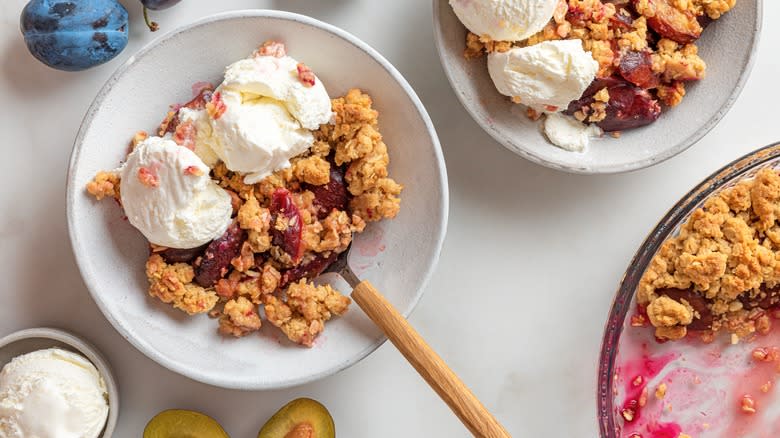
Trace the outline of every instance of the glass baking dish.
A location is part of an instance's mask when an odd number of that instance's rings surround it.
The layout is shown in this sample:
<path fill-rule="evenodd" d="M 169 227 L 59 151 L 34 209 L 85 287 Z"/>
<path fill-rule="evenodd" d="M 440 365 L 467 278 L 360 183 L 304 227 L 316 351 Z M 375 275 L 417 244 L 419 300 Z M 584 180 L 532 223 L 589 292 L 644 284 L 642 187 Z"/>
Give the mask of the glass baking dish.
<path fill-rule="evenodd" d="M 767 167 L 780 169 L 780 143 L 775 143 L 736 160 L 711 175 L 682 198 L 661 220 L 636 253 L 620 284 L 606 324 L 600 357 L 597 394 L 598 418 L 601 438 L 699 438 L 780 437 L 780 389 L 773 385 L 780 375 L 780 367 L 758 369 L 750 357 L 755 348 L 780 347 L 780 330 L 776 329 L 749 342 L 732 343 L 728 336 L 720 334 L 713 343 L 706 344 L 697 339 L 662 343 L 655 340 L 652 327 L 634 327 L 631 321 L 636 312 L 635 292 L 642 276 L 663 242 L 678 232 L 680 227 L 697 208 L 711 195 L 752 177 L 760 170 Z"/>

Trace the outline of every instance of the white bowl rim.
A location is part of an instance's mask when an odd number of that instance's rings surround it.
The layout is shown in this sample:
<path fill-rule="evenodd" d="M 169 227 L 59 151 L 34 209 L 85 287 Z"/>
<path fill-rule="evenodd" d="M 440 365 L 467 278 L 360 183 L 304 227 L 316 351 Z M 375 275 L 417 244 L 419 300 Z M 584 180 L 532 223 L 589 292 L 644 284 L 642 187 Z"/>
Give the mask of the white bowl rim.
<path fill-rule="evenodd" d="M 131 66 L 160 44 L 182 32 L 223 20 L 253 17 L 280 19 L 291 21 L 321 29 L 339 37 L 361 50 L 382 66 L 403 89 L 414 105 L 431 138 L 442 184 L 441 190 L 442 194 L 441 211 L 442 225 L 436 238 L 436 249 L 420 284 L 407 309 L 399 309 L 404 317 L 408 317 L 417 305 L 438 264 L 448 226 L 449 198 L 448 182 L 445 162 L 436 130 L 424 106 L 415 92 L 399 71 L 376 50 L 352 34 L 340 28 L 308 16 L 291 12 L 263 9 L 244 9 L 213 14 L 177 28 L 152 41 L 131 56 L 113 73 L 100 90 L 90 106 L 80 126 L 71 155 L 66 186 L 66 204 L 69 237 L 77 266 L 90 294 L 103 314 L 117 331 L 137 349 L 154 361 L 170 370 L 194 380 L 219 387 L 244 390 L 266 390 L 287 388 L 304 384 L 335 374 L 359 362 L 384 344 L 387 338 L 383 335 L 358 354 L 343 362 L 339 366 L 308 376 L 269 384 L 261 383 L 248 386 L 202 375 L 195 370 L 180 366 L 168 360 L 147 343 L 135 335 L 111 315 L 97 290 L 99 286 L 89 277 L 85 275 L 86 270 L 79 254 L 84 251 L 77 236 L 74 224 L 75 216 L 73 198 L 76 194 L 74 168 L 79 159 L 82 144 L 86 131 L 105 96 Z"/>
<path fill-rule="evenodd" d="M 731 108 L 741 93 L 750 76 L 755 63 L 757 50 L 760 42 L 760 36 L 763 24 L 763 0 L 756 0 L 757 13 L 750 53 L 746 67 L 724 105 L 703 125 L 695 132 L 677 145 L 656 156 L 620 165 L 577 167 L 565 165 L 551 161 L 531 151 L 521 143 L 512 141 L 498 129 L 481 118 L 474 107 L 466 101 L 455 82 L 454 76 L 445 59 L 444 54 L 440 19 L 439 15 L 440 3 L 447 0 L 432 0 L 433 11 L 434 39 L 439 58 L 448 81 L 458 99 L 477 124 L 495 140 L 507 149 L 530 161 L 553 169 L 571 173 L 591 175 L 596 174 L 610 174 L 623 173 L 641 169 L 661 163 L 679 154 L 695 144 L 716 126 Z"/>
<path fill-rule="evenodd" d="M 34 338 L 49 339 L 69 345 L 80 353 L 95 366 L 105 383 L 108 396 L 109 411 L 101 438 L 111 438 L 115 430 L 119 415 L 120 405 L 119 390 L 110 365 L 100 351 L 90 342 L 72 333 L 59 329 L 48 327 L 39 327 L 19 330 L 0 338 L 0 348 L 16 342 Z"/>

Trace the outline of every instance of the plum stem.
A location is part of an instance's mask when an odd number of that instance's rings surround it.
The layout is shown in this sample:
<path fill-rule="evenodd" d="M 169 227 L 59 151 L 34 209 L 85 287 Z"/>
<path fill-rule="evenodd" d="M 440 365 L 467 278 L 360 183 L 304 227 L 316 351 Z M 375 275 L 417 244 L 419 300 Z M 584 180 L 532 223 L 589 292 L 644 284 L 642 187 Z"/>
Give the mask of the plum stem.
<path fill-rule="evenodd" d="M 148 13 L 148 9 L 145 5 L 143 8 L 143 13 L 144 19 L 147 25 L 151 32 L 155 32 L 159 29 L 159 25 L 155 22 L 154 21 L 150 21 Z"/>

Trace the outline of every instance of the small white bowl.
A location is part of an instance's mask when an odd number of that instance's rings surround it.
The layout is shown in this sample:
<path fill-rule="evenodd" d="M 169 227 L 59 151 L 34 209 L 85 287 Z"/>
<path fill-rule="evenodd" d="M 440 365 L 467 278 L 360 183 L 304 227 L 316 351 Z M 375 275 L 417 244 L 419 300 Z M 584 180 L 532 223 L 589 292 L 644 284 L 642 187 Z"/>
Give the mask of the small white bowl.
<path fill-rule="evenodd" d="M 102 438 L 111 438 L 115 429 L 119 414 L 120 401 L 117 385 L 108 362 L 96 348 L 89 342 L 77 336 L 61 330 L 52 328 L 29 328 L 12 333 L 0 339 L 0 369 L 16 357 L 24 354 L 43 349 L 52 348 L 59 348 L 80 354 L 90 361 L 97 369 L 104 380 L 107 389 L 109 412 L 106 424 L 100 436 Z"/>
<path fill-rule="evenodd" d="M 762 22 L 763 1 L 759 0 L 738 1 L 736 7 L 707 28 L 697 43 L 699 53 L 708 65 L 707 77 L 695 84 L 687 84 L 687 96 L 680 105 L 662 113 L 661 117 L 649 126 L 623 132 L 619 140 L 606 136 L 591 143 L 589 150 L 583 153 L 569 152 L 551 145 L 542 132 L 541 123 L 532 121 L 525 116 L 525 107 L 513 104 L 508 98 L 498 93 L 489 76 L 485 58 L 467 60 L 463 56 L 467 31 L 452 10 L 447 0 L 433 0 L 434 35 L 441 62 L 452 87 L 463 105 L 479 125 L 497 141 L 513 152 L 529 160 L 551 168 L 575 173 L 592 174 L 624 172 L 648 167 L 675 156 L 697 142 L 719 122 L 735 101 L 747 80 L 753 64 Z"/>
<path fill-rule="evenodd" d="M 99 170 L 115 168 L 125 156 L 128 139 L 139 129 L 153 130 L 172 103 L 190 100 L 192 84 L 201 81 L 220 82 L 225 66 L 248 55 L 268 38 L 285 42 L 290 55 L 311 67 L 333 97 L 345 94 L 350 88 L 359 87 L 371 95 L 379 116 L 379 124 L 390 155 L 390 175 L 405 186 L 398 217 L 371 224 L 355 240 L 349 261 L 362 278 L 372 281 L 404 315 L 409 314 L 418 301 L 437 262 L 447 226 L 448 190 L 444 161 L 434 128 L 418 97 L 396 69 L 375 50 L 343 30 L 302 15 L 279 11 L 249 10 L 219 14 L 201 20 L 159 38 L 127 61 L 108 81 L 88 111 L 75 143 L 67 183 L 67 213 L 72 246 L 83 278 L 99 308 L 119 332 L 144 354 L 171 370 L 211 385 L 241 389 L 269 389 L 301 384 L 336 373 L 366 357 L 386 339 L 355 304 L 344 317 L 331 319 L 311 350 L 290 344 L 280 331 L 265 321 L 260 332 L 237 340 L 218 335 L 216 321 L 202 315 L 193 318 L 149 296 L 144 267 L 148 254 L 148 242 L 126 220 L 114 201 L 95 202 L 85 191 L 85 186 Z M 333 286 L 348 293 L 346 282 L 332 277 Z"/>

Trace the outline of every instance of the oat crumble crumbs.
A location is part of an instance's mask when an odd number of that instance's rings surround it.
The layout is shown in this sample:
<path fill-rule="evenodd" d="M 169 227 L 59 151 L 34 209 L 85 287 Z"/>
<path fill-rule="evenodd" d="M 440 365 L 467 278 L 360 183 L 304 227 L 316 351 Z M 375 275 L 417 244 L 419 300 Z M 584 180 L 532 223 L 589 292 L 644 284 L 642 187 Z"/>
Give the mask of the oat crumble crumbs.
<path fill-rule="evenodd" d="M 217 303 L 218 297 L 214 291 L 208 290 L 198 285 L 193 283 L 195 275 L 191 265 L 184 263 L 167 264 L 159 254 L 154 253 L 149 258 L 146 264 L 146 275 L 150 282 L 149 295 L 156 297 L 165 303 L 169 303 L 190 315 L 209 312 Z"/>
<path fill-rule="evenodd" d="M 98 200 L 100 200 L 106 197 L 111 197 L 118 200 L 120 199 L 120 178 L 118 173 L 112 171 L 108 172 L 104 171 L 99 171 L 93 179 L 93 180 L 88 183 L 86 187 L 87 192 Z"/>

